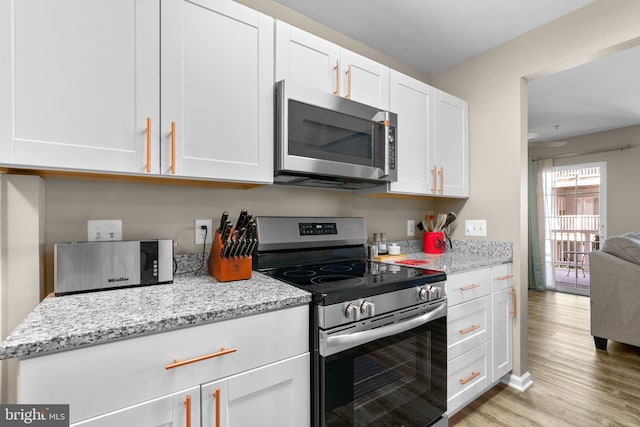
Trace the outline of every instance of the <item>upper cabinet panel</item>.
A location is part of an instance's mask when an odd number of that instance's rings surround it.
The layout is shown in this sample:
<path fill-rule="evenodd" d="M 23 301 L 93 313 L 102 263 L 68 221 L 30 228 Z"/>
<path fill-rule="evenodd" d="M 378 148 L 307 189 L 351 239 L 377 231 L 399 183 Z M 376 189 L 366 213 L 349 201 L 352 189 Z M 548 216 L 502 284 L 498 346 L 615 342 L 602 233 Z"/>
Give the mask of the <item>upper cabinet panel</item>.
<path fill-rule="evenodd" d="M 82 0 L 22 0 L 14 3 L 12 32 L 13 48 L 11 63 L 14 107 L 12 121 L 2 139 L 10 145 L 13 164 L 30 166 L 125 172 L 142 172 L 160 156 L 156 149 L 147 157 L 147 132 L 150 140 L 157 137 L 159 126 L 159 2 L 148 0 L 97 0 L 89 2 Z"/>
<path fill-rule="evenodd" d="M 389 68 L 372 60 L 342 48 L 340 61 L 342 69 L 342 78 L 341 91 L 344 97 L 385 110 L 389 109 Z"/>
<path fill-rule="evenodd" d="M 453 197 L 469 197 L 469 146 L 468 123 L 468 103 L 438 89 L 436 97 L 434 135 L 434 141 L 432 148 L 433 167 L 437 176 L 437 195 Z"/>
<path fill-rule="evenodd" d="M 389 109 L 389 68 L 381 64 L 343 48 L 328 41 L 299 29 L 281 21 L 276 22 L 276 70 L 275 81 L 286 80 L 290 81 L 350 99 L 385 110 Z"/>
<path fill-rule="evenodd" d="M 276 36 L 275 81 L 285 80 L 295 82 L 325 92 L 332 92 L 338 95 L 340 47 L 328 41 L 280 21 L 276 21 Z"/>
<path fill-rule="evenodd" d="M 162 173 L 192 177 L 251 182 L 273 182 L 273 51 L 273 19 L 236 3 L 216 0 L 200 0 L 194 1 L 173 0 L 162 3 L 162 127 L 161 131 L 162 149 Z"/>

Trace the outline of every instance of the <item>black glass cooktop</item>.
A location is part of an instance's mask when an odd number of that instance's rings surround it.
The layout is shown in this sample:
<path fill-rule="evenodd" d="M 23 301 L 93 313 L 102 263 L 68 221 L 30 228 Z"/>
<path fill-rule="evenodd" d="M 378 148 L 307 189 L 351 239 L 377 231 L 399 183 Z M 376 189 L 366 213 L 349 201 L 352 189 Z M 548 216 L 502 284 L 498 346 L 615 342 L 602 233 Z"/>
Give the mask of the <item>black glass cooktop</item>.
<path fill-rule="evenodd" d="M 356 260 L 337 263 L 299 267 L 283 268 L 262 272 L 268 275 L 313 293 L 315 301 L 326 305 L 394 291 L 402 289 L 447 280 L 444 272 L 362 260 Z"/>

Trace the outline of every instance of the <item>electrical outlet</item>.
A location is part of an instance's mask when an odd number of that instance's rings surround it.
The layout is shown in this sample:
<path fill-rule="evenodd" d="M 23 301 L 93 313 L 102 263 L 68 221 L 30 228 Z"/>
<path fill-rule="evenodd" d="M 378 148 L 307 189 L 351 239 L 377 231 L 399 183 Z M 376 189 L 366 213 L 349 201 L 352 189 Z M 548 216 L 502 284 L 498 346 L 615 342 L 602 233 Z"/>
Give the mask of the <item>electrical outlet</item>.
<path fill-rule="evenodd" d="M 87 240 L 90 241 L 118 240 L 122 240 L 122 220 L 89 220 L 87 224 Z"/>
<path fill-rule="evenodd" d="M 415 236 L 415 220 L 407 220 L 407 235 L 408 237 L 412 237 Z"/>
<path fill-rule="evenodd" d="M 195 219 L 195 245 L 204 243 L 208 244 L 212 243 L 212 235 L 213 231 L 212 226 L 212 219 Z M 206 232 L 206 243 L 204 239 L 205 235 L 205 231 L 201 227 L 205 225 L 207 229 Z"/>
<path fill-rule="evenodd" d="M 487 236 L 487 224 L 486 220 L 465 220 L 465 236 L 473 236 L 482 237 Z"/>

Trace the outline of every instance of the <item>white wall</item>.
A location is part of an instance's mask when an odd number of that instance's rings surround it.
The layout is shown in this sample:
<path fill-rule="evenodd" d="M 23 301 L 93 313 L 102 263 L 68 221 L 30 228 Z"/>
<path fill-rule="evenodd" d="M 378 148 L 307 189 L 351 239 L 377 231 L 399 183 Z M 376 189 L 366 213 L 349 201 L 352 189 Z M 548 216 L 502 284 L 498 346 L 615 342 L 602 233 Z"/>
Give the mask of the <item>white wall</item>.
<path fill-rule="evenodd" d="M 633 45 L 640 41 L 640 2 L 635 0 L 599 0 L 587 6 L 548 24 L 523 35 L 490 51 L 432 77 L 430 81 L 433 85 L 469 101 L 470 107 L 470 198 L 466 203 L 460 204 L 459 221 L 467 219 L 486 219 L 488 223 L 488 240 L 512 241 L 514 245 L 514 270 L 520 279 L 516 285 L 519 291 L 518 308 L 519 318 L 514 329 L 514 374 L 523 375 L 527 370 L 527 232 L 527 159 L 526 84 L 524 79 L 560 70 L 623 47 Z M 442 209 L 450 204 L 437 202 L 436 209 Z M 463 228 L 459 228 L 453 235 L 460 237 Z"/>

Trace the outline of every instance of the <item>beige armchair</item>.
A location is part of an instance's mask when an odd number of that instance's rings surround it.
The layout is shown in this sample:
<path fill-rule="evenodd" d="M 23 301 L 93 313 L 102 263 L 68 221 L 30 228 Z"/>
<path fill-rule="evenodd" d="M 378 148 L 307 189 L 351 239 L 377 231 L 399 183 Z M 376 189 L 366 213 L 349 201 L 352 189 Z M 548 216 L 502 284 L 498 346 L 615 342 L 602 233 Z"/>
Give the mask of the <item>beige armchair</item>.
<path fill-rule="evenodd" d="M 606 350 L 608 339 L 640 347 L 640 233 L 627 233 L 632 236 L 626 235 L 605 240 L 601 251 L 593 251 L 589 255 L 591 278 L 591 334 L 594 338 L 596 348 Z"/>

